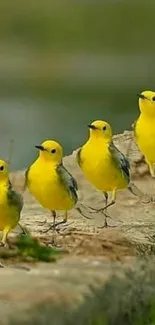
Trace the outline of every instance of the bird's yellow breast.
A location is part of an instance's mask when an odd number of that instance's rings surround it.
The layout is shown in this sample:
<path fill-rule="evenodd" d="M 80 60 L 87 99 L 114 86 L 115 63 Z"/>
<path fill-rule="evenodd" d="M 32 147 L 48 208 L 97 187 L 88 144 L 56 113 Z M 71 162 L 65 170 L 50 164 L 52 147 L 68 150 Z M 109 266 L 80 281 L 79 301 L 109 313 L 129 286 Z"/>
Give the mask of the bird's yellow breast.
<path fill-rule="evenodd" d="M 127 182 L 123 176 L 121 172 L 114 163 L 110 152 L 109 151 L 108 146 L 107 144 L 99 143 L 92 143 L 88 141 L 83 147 L 81 151 L 81 167 L 87 179 L 98 189 L 102 191 L 111 191 L 115 189 L 121 189 L 126 187 L 127 186 Z"/>
<path fill-rule="evenodd" d="M 13 205 L 10 205 L 7 196 L 7 190 L 8 192 L 7 184 L 2 184 L 4 183 L 0 184 L 0 228 L 1 232 L 6 227 L 12 229 L 16 226 L 19 220 L 20 216 L 20 214 L 17 207 Z"/>
<path fill-rule="evenodd" d="M 68 210 L 73 208 L 74 204 L 74 203 L 68 191 L 61 182 L 56 170 L 56 166 L 50 163 L 46 163 L 46 164 L 38 159 L 33 165 L 32 164 L 28 173 L 28 180 L 27 184 L 29 189 L 31 193 L 38 201 L 44 208 L 51 210 Z"/>
<path fill-rule="evenodd" d="M 148 118 L 141 114 L 141 115 L 137 121 L 136 123 L 135 132 L 136 141 L 139 148 L 148 161 L 154 163 L 155 161 L 155 118 Z"/>

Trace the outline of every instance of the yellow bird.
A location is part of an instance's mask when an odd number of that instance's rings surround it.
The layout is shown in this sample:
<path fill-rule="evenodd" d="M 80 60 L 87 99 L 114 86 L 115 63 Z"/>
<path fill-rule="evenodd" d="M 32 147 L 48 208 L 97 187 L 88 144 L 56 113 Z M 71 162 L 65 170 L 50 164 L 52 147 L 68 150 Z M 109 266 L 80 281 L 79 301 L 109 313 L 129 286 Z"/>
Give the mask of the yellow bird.
<path fill-rule="evenodd" d="M 12 189 L 12 186 L 9 180 L 9 176 L 8 165 L 5 161 L 1 160 L 0 161 L 0 229 L 3 233 L 2 240 L 0 244 L 2 245 L 6 245 L 8 233 L 14 228 L 16 227 L 20 218 L 20 213 L 22 209 L 23 205 L 23 200 L 21 195 L 16 192 Z"/>
<path fill-rule="evenodd" d="M 140 150 L 145 157 L 145 159 L 149 167 L 150 173 L 152 177 L 155 177 L 155 92 L 149 91 L 145 91 L 140 94 L 138 94 L 139 100 L 140 115 L 138 119 L 133 124 L 135 140 Z"/>
<path fill-rule="evenodd" d="M 107 208 L 115 203 L 116 197 L 116 191 L 126 188 L 129 186 L 130 179 L 129 170 L 130 167 L 127 159 L 114 145 L 112 141 L 112 130 L 110 126 L 106 121 L 98 120 L 87 126 L 90 128 L 90 136 L 88 140 L 81 149 L 80 148 L 77 154 L 77 159 L 78 163 L 82 170 L 85 176 L 94 186 L 96 188 L 104 193 L 106 204 L 104 208 L 96 210 L 97 212 L 102 211 L 105 215 L 105 220 L 104 227 L 108 227 L 107 220 L 107 216 L 106 212 Z M 108 191 L 112 192 L 112 200 L 108 205 Z"/>
<path fill-rule="evenodd" d="M 30 166 L 26 172 L 25 183 L 31 193 L 43 207 L 51 211 L 53 218 L 53 224 L 47 231 L 52 228 L 56 229 L 56 226 L 61 224 L 67 222 L 67 211 L 73 208 L 78 200 L 77 191 L 78 189 L 76 180 L 72 176 L 66 169 L 63 165 L 62 160 L 63 154 L 63 150 L 60 144 L 52 140 L 46 140 L 40 145 L 35 146 L 39 151 L 39 156 L 37 160 Z M 56 210 L 61 210 L 65 211 L 65 215 L 63 221 L 55 223 L 56 214 Z"/>

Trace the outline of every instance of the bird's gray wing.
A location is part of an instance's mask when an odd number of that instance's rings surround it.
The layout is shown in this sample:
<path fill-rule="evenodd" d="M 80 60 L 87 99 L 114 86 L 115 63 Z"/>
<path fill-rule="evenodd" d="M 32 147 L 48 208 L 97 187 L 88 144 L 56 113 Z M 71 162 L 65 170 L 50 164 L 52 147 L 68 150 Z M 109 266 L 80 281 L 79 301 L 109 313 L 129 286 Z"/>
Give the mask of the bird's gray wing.
<path fill-rule="evenodd" d="M 113 160 L 115 164 L 120 170 L 125 178 L 126 178 L 129 183 L 130 180 L 130 175 L 129 171 L 130 169 L 130 165 L 128 159 L 117 149 L 113 143 L 112 141 L 109 145 L 109 150 L 112 156 Z"/>
<path fill-rule="evenodd" d="M 76 159 L 79 166 L 81 166 L 82 162 L 81 158 L 81 154 L 82 148 L 80 148 L 80 150 L 79 148 L 76 156 Z"/>
<path fill-rule="evenodd" d="M 59 164 L 56 169 L 57 173 L 59 176 L 60 181 L 63 186 L 67 189 L 70 195 L 74 201 L 76 203 L 78 199 L 77 193 L 76 191 L 78 190 L 78 186 L 76 181 L 73 177 L 67 170 L 63 165 L 64 164 Z"/>
<path fill-rule="evenodd" d="M 7 196 L 9 205 L 11 205 L 16 206 L 19 212 L 20 213 L 23 207 L 23 199 L 22 195 L 18 193 L 12 188 L 12 183 L 11 185 L 10 179 L 8 183 L 8 187 Z"/>

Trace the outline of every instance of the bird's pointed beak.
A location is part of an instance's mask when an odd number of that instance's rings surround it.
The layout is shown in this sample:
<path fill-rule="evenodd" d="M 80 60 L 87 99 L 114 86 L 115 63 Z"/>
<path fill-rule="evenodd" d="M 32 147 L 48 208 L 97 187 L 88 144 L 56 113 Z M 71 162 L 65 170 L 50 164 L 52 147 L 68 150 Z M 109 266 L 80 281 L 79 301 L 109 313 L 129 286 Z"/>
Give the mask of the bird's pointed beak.
<path fill-rule="evenodd" d="M 43 146 L 39 145 L 35 145 L 35 148 L 40 149 L 38 150 L 44 151 L 45 150 Z"/>
<path fill-rule="evenodd" d="M 138 98 L 140 98 L 144 100 L 145 99 L 147 99 L 147 97 L 142 94 L 137 94 Z"/>
<path fill-rule="evenodd" d="M 88 125 L 88 128 L 95 130 L 97 128 L 93 125 Z"/>

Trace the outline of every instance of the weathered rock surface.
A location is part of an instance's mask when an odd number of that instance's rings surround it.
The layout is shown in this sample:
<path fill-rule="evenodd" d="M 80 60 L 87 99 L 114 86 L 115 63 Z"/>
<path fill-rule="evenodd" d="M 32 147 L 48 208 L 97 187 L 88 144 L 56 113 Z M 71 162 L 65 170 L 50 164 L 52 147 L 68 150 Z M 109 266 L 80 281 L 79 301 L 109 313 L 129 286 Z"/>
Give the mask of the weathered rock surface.
<path fill-rule="evenodd" d="M 64 157 L 64 164 L 77 180 L 79 188 L 79 205 L 82 202 L 85 207 L 82 211 L 89 217 L 93 218 L 89 220 L 81 216 L 76 210 L 72 210 L 69 214 L 68 226 L 61 227 L 61 229 L 65 228 L 64 235 L 66 239 L 68 238 L 67 233 L 73 230 L 71 237 L 73 236 L 75 231 L 78 237 L 78 231 L 84 233 L 84 235 L 92 240 L 92 236 L 95 235 L 103 240 L 105 237 L 105 240 L 112 240 L 115 232 L 115 239 L 116 237 L 116 232 L 119 239 L 123 237 L 136 245 L 143 244 L 154 246 L 155 222 L 155 205 L 153 201 L 155 193 L 155 180 L 149 176 L 147 165 L 144 162 L 144 174 L 142 174 L 141 169 L 138 164 L 139 160 L 141 165 L 141 155 L 136 146 L 132 137 L 132 133 L 126 131 L 125 133 L 114 137 L 114 142 L 122 152 L 126 154 L 127 150 L 131 166 L 131 172 L 132 180 L 136 186 L 141 191 L 141 195 L 136 197 L 130 193 L 128 189 L 118 192 L 116 205 L 110 207 L 108 211 L 112 219 L 109 220 L 109 224 L 117 227 L 113 228 L 99 230 L 98 226 L 103 226 L 103 214 L 97 213 L 90 214 L 88 206 L 99 208 L 104 206 L 104 198 L 102 193 L 94 189 L 86 180 L 77 164 L 75 159 L 76 151 L 70 156 Z M 31 195 L 26 191 L 24 195 L 25 205 L 23 210 L 21 222 L 35 235 L 44 236 L 40 233 L 47 228 L 47 223 L 43 224 L 44 221 L 52 222 L 49 212 L 40 207 Z M 24 176 L 24 172 L 20 171 L 12 175 L 12 180 L 16 189 L 21 191 L 23 187 Z M 46 240 L 52 236 L 52 231 L 46 234 Z M 58 242 L 63 240 L 58 236 Z M 70 245 L 73 245 L 72 240 L 71 241 Z M 83 236 L 79 234 L 80 238 Z M 61 219 L 61 213 L 59 217 Z"/>
<path fill-rule="evenodd" d="M 61 303 L 72 306 L 83 303 L 85 295 L 90 294 L 90 285 L 95 286 L 102 285 L 109 280 L 113 272 L 122 277 L 125 269 L 129 267 L 135 270 L 139 264 L 137 255 L 153 255 L 155 250 L 155 206 L 153 199 L 155 192 L 155 180 L 150 177 L 148 169 L 139 152 L 133 140 L 131 131 L 114 137 L 114 142 L 123 153 L 128 154 L 131 165 L 131 173 L 134 184 L 139 188 L 142 193 L 139 197 L 133 196 L 127 189 L 118 193 L 116 204 L 112 207 L 108 211 L 112 219 L 109 219 L 109 224 L 116 227 L 105 229 L 100 229 L 97 227 L 103 225 L 103 214 L 90 214 L 89 210 L 86 206 L 92 206 L 98 208 L 104 206 L 104 198 L 102 194 L 94 189 L 85 179 L 75 161 L 75 152 L 70 156 L 64 158 L 64 164 L 77 180 L 79 187 L 79 204 L 83 203 L 85 207 L 83 211 L 91 220 L 85 218 L 75 209 L 70 212 L 69 217 L 68 224 L 61 227 L 56 239 L 58 244 L 67 249 L 69 253 L 66 257 L 53 264 L 48 264 L 41 263 L 27 268 L 19 269 L 20 265 L 8 265 L 4 263 L 4 268 L 0 268 L 0 277 L 1 281 L 0 292 L 0 305 L 1 325 L 8 324 L 10 316 L 19 317 L 29 317 L 29 313 L 23 314 L 20 311 L 26 310 L 39 304 L 46 304 L 46 301 Z M 24 194 L 25 204 L 22 215 L 21 222 L 33 235 L 38 237 L 47 244 L 50 244 L 53 234 L 52 230 L 45 234 L 41 233 L 49 227 L 45 221 L 52 222 L 51 215 L 37 204 L 27 191 Z M 15 188 L 22 192 L 24 176 L 24 171 L 12 173 L 11 178 Z M 42 322 L 36 324 L 47 324 Z M 59 219 L 63 216 L 60 213 Z M 19 324 L 23 324 L 21 320 Z"/>

